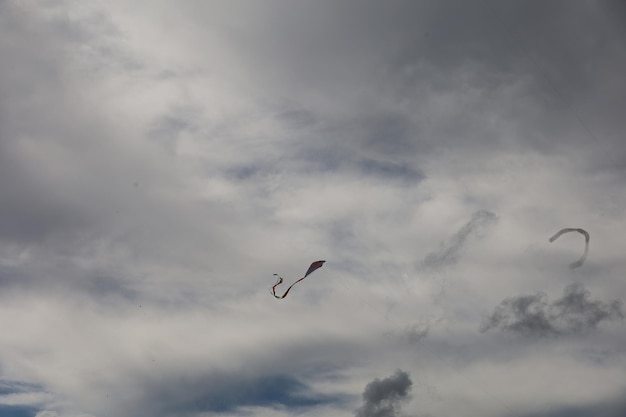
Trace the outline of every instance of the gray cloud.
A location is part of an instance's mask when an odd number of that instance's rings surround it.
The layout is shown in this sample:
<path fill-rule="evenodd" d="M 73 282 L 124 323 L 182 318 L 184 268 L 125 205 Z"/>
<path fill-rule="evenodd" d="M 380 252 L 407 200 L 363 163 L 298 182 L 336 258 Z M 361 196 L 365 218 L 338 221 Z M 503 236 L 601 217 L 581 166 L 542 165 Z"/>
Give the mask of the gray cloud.
<path fill-rule="evenodd" d="M 2 379 L 0 379 L 0 415 L 15 417 L 29 417 L 33 416 L 47 404 L 53 397 L 44 390 L 43 387 L 34 384 Z"/>
<path fill-rule="evenodd" d="M 602 403 L 586 404 L 575 406 L 558 406 L 552 407 L 548 410 L 529 414 L 521 414 L 520 417 L 585 417 L 589 416 L 598 417 L 623 417 L 626 413 L 626 402 L 623 397 L 616 400 L 608 401 Z"/>
<path fill-rule="evenodd" d="M 498 218 L 494 213 L 486 210 L 480 210 L 472 214 L 471 220 L 467 223 L 457 232 L 446 241 L 441 244 L 438 250 L 425 256 L 422 262 L 422 266 L 428 268 L 438 268 L 450 265 L 454 265 L 458 260 L 459 254 L 468 237 L 479 234 L 488 227 L 496 222 Z"/>
<path fill-rule="evenodd" d="M 422 340 L 427 337 L 431 327 L 427 322 L 423 322 L 419 323 L 415 323 L 411 325 L 406 325 L 400 330 L 389 330 L 384 332 L 384 336 L 391 336 L 409 345 L 414 345 L 418 343 Z"/>
<path fill-rule="evenodd" d="M 0 379 L 0 395 L 5 395 L 15 393 L 40 392 L 42 392 L 42 387 L 38 385 L 19 381 L 15 381 L 4 379 Z"/>
<path fill-rule="evenodd" d="M 172 375 L 153 380 L 140 381 L 144 393 L 123 406 L 125 410 L 133 410 L 133 415 L 142 416 L 157 415 L 161 416 L 192 415 L 199 413 L 232 413 L 246 407 L 288 408 L 293 410 L 302 409 L 329 404 L 337 404 L 346 401 L 347 397 L 339 395 L 330 395 L 317 393 L 306 383 L 294 376 L 284 374 L 248 375 L 244 372 L 236 373 L 216 373 L 199 376 L 192 376 L 188 374 Z"/>
<path fill-rule="evenodd" d="M 72 299 L 93 302 L 105 307 L 116 309 L 125 306 L 137 305 L 140 301 L 142 296 L 141 292 L 132 280 L 108 275 L 103 275 L 95 271 L 78 267 L 68 268 L 67 266 L 48 270 L 49 278 L 44 280 L 38 278 L 35 271 L 25 271 L 21 268 L 11 268 L 0 265 L 0 298 L 10 299 L 25 294 L 35 294 L 59 297 L 67 300 Z"/>
<path fill-rule="evenodd" d="M 317 117 L 314 113 L 298 106 L 286 106 L 276 114 L 277 119 L 286 125 L 286 127 L 294 129 L 305 129 L 314 126 L 318 122 Z"/>
<path fill-rule="evenodd" d="M 486 331 L 490 329 L 499 327 L 505 330 L 530 335 L 545 335 L 557 332 L 547 313 L 548 307 L 546 300 L 546 294 L 539 293 L 534 295 L 527 295 L 510 298 L 505 299 L 495 310 L 491 317 L 482 325 L 481 331 Z"/>
<path fill-rule="evenodd" d="M 390 162 L 374 160 L 374 159 L 365 158 L 356 163 L 365 174 L 381 177 L 384 179 L 398 179 L 403 181 L 408 184 L 415 184 L 424 179 L 425 175 L 421 172 L 407 165 Z"/>
<path fill-rule="evenodd" d="M 409 343 L 417 343 L 421 340 L 425 338 L 428 334 L 430 327 L 428 324 L 414 324 L 407 327 L 404 334 Z"/>
<path fill-rule="evenodd" d="M 80 290 L 84 291 L 96 300 L 102 302 L 112 301 L 135 302 L 140 296 L 140 292 L 130 287 L 128 282 L 125 282 L 120 279 L 108 276 L 101 276 L 97 275 L 93 277 L 85 277 L 78 285 Z"/>
<path fill-rule="evenodd" d="M 416 289 L 398 302 L 398 354 L 407 353 L 406 369 L 418 363 L 412 343 L 459 346 L 459 364 L 473 361 L 455 327 L 474 328 L 476 310 L 464 288 L 470 287 L 489 296 L 484 277 L 505 275 L 509 283 L 532 272 L 505 268 L 511 247 L 524 233 L 512 233 L 503 244 L 503 257 L 478 259 L 448 303 L 431 304 L 423 281 L 409 287 L 391 278 L 417 261 L 433 269 L 455 264 L 495 215 L 485 211 L 476 215 L 438 248 L 415 240 L 420 229 L 450 212 L 472 213 L 477 204 L 507 215 L 511 231 L 536 230 L 545 213 L 558 218 L 578 212 L 582 221 L 599 210 L 593 193 L 614 195 L 613 231 L 623 223 L 624 127 L 624 9 L 615 2 L 490 2 L 495 10 L 461 0 L 287 2 L 283 0 L 158 2 L 148 7 L 136 2 L 0 1 L 0 77 L 0 295 L 5 331 L 0 338 L 0 369 L 12 377 L 38 383 L 74 405 L 72 415 L 183 415 L 186 411 L 243 413 L 242 406 L 290 411 L 304 407 L 343 408 L 334 393 L 364 382 L 358 377 L 397 353 L 381 347 L 375 312 L 381 296 Z M 557 305 L 539 294 L 518 298 L 509 309 L 524 311 L 518 331 L 545 333 L 585 330 L 621 315 L 621 306 L 611 309 L 574 290 Z M 273 304 L 267 290 L 276 265 L 303 265 L 313 253 L 329 253 L 335 266 L 310 289 L 329 296 Z M 459 318 L 443 333 L 438 325 L 405 326 L 434 307 Z M 360 412 L 381 415 L 398 414 L 399 406 L 387 387 L 388 399 L 377 401 L 371 389 Z M 321 363 L 342 368 L 342 383 L 317 375 L 313 384 L 301 370 Z M 227 362 L 246 369 L 246 374 L 215 374 L 210 370 Z M 621 174 L 592 176 L 592 187 L 577 175 L 606 168 Z M 604 292 L 621 291 L 621 280 L 603 278 Z M 582 371 L 601 381 L 610 365 Z M 579 125 L 576 114 L 599 139 L 596 144 Z M 103 401 L 102 385 L 121 394 Z M 290 351 L 268 366 L 268 353 Z M 429 415 L 459 415 L 457 410 L 425 411 Z M 484 361 L 506 374 L 492 355 Z M 607 235 L 607 227 L 597 223 L 598 236 Z M 326 341 L 340 336 L 343 349 Z M 519 194 L 520 183 L 534 192 Z M 609 156 L 597 149 L 613 145 Z M 623 344 L 607 341 L 616 352 Z M 374 308 L 361 310 L 361 299 Z M 436 369 L 431 380 L 441 381 Z"/>
<path fill-rule="evenodd" d="M 597 120 L 605 123 L 587 123 L 599 138 L 601 133 L 616 135 L 608 129 L 620 125 L 617 109 L 624 107 L 624 86 L 616 83 L 614 91 L 604 91 L 604 82 L 595 76 L 601 72 L 615 80 L 626 65 L 621 27 L 606 3 L 575 2 L 565 9 L 556 3 L 540 4 L 520 2 L 467 4 L 461 1 L 421 2 L 392 1 L 383 3 L 346 1 L 339 3 L 321 1 L 309 6 L 271 3 L 258 19 L 270 21 L 237 29 L 236 46 L 243 51 L 244 66 L 256 63 L 256 76 L 270 89 L 276 89 L 294 101 L 303 100 L 304 91 L 321 91 L 332 102 L 325 111 L 337 106 L 344 112 L 369 113 L 365 120 L 373 120 L 369 135 L 354 135 L 350 142 L 363 142 L 383 152 L 417 152 L 455 146 L 473 150 L 514 142 L 519 146 L 547 151 L 559 151 L 572 146 L 595 147 L 576 119 L 575 113 L 586 121 Z M 485 120 L 492 118 L 494 111 L 518 127 L 516 136 Z M 437 100 L 443 100 L 442 113 L 432 114 L 427 108 Z M 573 134 L 555 142 L 554 133 L 565 127 Z M 384 109 L 378 102 L 381 95 L 394 105 Z M 445 100 L 451 90 L 456 90 L 459 101 Z M 370 91 L 375 97 L 354 92 Z M 388 142 L 376 140 L 382 134 Z M 593 107 L 598 105 L 606 111 L 601 112 Z M 353 18 L 357 8 L 359 19 Z"/>
<path fill-rule="evenodd" d="M 184 114 L 174 114 L 172 115 L 166 115 L 158 119 L 154 122 L 153 127 L 149 133 L 148 136 L 152 138 L 169 152 L 174 152 L 178 136 L 183 132 L 193 130 L 193 125 Z"/>
<path fill-rule="evenodd" d="M 481 327 L 482 332 L 495 328 L 528 336 L 542 336 L 577 333 L 588 331 L 594 329 L 603 321 L 610 321 L 624 318 L 621 301 L 615 300 L 609 302 L 595 301 L 590 300 L 590 292 L 581 285 L 576 283 L 566 287 L 562 297 L 552 302 L 548 301 L 545 294 L 525 295 L 505 299 L 485 321 Z"/>
<path fill-rule="evenodd" d="M 401 370 L 397 370 L 395 374 L 387 378 L 381 380 L 377 378 L 368 383 L 363 393 L 363 404 L 355 413 L 357 417 L 393 417 L 398 415 L 401 403 L 408 399 L 412 383 L 409 374 Z"/>

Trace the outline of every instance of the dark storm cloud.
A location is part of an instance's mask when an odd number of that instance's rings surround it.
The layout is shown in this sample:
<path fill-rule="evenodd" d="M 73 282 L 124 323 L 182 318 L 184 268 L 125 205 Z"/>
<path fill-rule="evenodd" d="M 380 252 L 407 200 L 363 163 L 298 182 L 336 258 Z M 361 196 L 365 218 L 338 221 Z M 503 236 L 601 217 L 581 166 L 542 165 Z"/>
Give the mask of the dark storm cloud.
<path fill-rule="evenodd" d="M 543 3 L 539 6 L 523 2 L 512 2 L 506 3 L 490 1 L 489 17 L 494 19 L 501 33 L 523 61 L 533 81 L 527 92 L 535 97 L 538 106 L 545 109 L 545 117 L 537 118 L 532 130 L 526 129 L 526 143 L 542 150 L 564 150 L 574 145 L 594 150 L 598 156 L 592 161 L 600 167 L 608 159 L 614 159 L 625 151 L 620 134 L 622 122 L 618 109 L 626 105 L 626 84 L 616 81 L 619 74 L 626 70 L 626 45 L 623 28 L 614 18 L 610 1 L 591 3 L 580 1 L 568 3 L 568 7 L 562 7 L 563 3 L 557 2 Z M 562 139 L 550 144 L 551 140 L 558 129 Z"/>
<path fill-rule="evenodd" d="M 415 155 L 438 148 L 461 147 L 474 150 L 514 142 L 526 149 L 555 151 L 575 145 L 595 149 L 594 136 L 607 146 L 621 129 L 620 109 L 626 107 L 626 85 L 619 80 L 626 67 L 626 42 L 611 3 L 575 1 L 567 3 L 545 2 L 448 1 L 332 2 L 321 1 L 306 5 L 270 3 L 260 19 L 264 24 L 247 27 L 238 33 L 248 64 L 259 70 L 256 74 L 279 92 L 298 101 L 298 93 L 310 89 L 327 97 L 352 116 L 371 120 L 368 133 L 349 140 L 356 147 L 363 143 L 382 152 L 410 152 Z M 494 112 L 515 129 L 515 136 L 492 123 Z M 376 96 L 363 101 L 354 91 L 368 91 Z M 428 110 L 437 106 L 437 100 L 447 96 L 451 98 L 435 112 Z M 624 150 L 623 141 L 613 140 L 614 146 Z M 396 104 L 386 108 L 378 102 Z M 350 102 L 356 95 L 360 101 Z"/>
<path fill-rule="evenodd" d="M 498 220 L 497 216 L 493 213 L 486 210 L 479 210 L 473 214 L 469 222 L 464 225 L 459 231 L 446 241 L 441 244 L 438 250 L 427 255 L 422 262 L 422 266 L 429 268 L 440 268 L 449 265 L 453 265 L 457 262 L 460 252 L 468 237 L 479 234 Z"/>
<path fill-rule="evenodd" d="M 71 179 L 62 184 L 55 182 L 69 166 L 81 161 L 83 155 L 77 155 L 71 145 L 85 144 L 95 137 L 103 140 L 106 136 L 92 124 L 93 109 L 84 112 L 85 103 L 77 99 L 67 66 L 68 53 L 78 60 L 77 45 L 100 38 L 114 32 L 100 15 L 91 17 L 88 22 L 67 20 L 67 13 L 48 14 L 36 13 L 14 2 L 2 2 L 0 16 L 3 41 L 0 45 L 0 55 L 9 57 L 0 61 L 0 186 L 2 202 L 0 206 L 0 238 L 19 244 L 41 242 L 50 235 L 75 231 L 88 225 L 94 218 L 79 207 L 81 198 L 69 184 Z M 68 159 L 55 166 L 55 157 Z M 66 164 L 72 154 L 76 158 Z"/>
<path fill-rule="evenodd" d="M 24 144 L 33 145 L 36 137 L 50 138 L 68 133 L 73 129 L 63 126 L 59 119 L 68 116 L 61 110 L 64 106 L 63 78 L 59 69 L 63 49 L 45 30 L 46 26 L 26 12 L 9 2 L 3 2 L 1 6 L 0 19 L 4 41 L 0 45 L 0 55 L 11 58 L 0 60 L 0 186 L 2 202 L 0 206 L 0 239 L 19 243 L 39 241 L 53 233 L 70 229 L 86 220 L 77 210 L 71 208 L 57 190 L 52 190 L 37 171 L 39 167 L 25 156 Z"/>
<path fill-rule="evenodd" d="M 613 14 L 611 2 L 600 2 L 591 4 L 583 1 L 568 2 L 568 7 L 564 7 L 562 2 L 549 2 L 535 5 L 524 2 L 515 2 L 503 3 L 492 1 L 486 1 L 485 17 L 493 22 L 493 27 L 501 32 L 515 49 L 516 53 L 530 65 L 540 83 L 551 89 L 551 93 L 558 93 L 560 99 L 572 99 L 576 100 L 576 96 L 598 84 L 599 80 L 594 77 L 594 70 L 608 70 L 612 72 L 626 64 L 624 57 L 618 55 L 614 49 L 616 45 L 626 46 L 624 40 L 614 36 L 621 30 L 620 25 L 612 22 L 613 18 L 605 19 Z M 582 59 L 592 60 L 589 65 L 579 65 Z"/>
<path fill-rule="evenodd" d="M 363 405 L 354 413 L 358 417 L 393 417 L 398 415 L 401 405 L 404 401 L 408 400 L 412 383 L 409 374 L 398 369 L 395 374 L 387 378 L 381 380 L 377 378 L 367 384 L 363 393 Z"/>
<path fill-rule="evenodd" d="M 562 297 L 552 302 L 548 301 L 546 295 L 540 292 L 534 295 L 524 295 L 505 299 L 485 321 L 481 327 L 482 332 L 495 328 L 528 336 L 542 336 L 579 333 L 595 329 L 602 321 L 610 321 L 624 318 L 621 301 L 615 299 L 609 302 L 595 301 L 590 300 L 590 292 L 580 284 L 573 284 L 566 287 Z"/>

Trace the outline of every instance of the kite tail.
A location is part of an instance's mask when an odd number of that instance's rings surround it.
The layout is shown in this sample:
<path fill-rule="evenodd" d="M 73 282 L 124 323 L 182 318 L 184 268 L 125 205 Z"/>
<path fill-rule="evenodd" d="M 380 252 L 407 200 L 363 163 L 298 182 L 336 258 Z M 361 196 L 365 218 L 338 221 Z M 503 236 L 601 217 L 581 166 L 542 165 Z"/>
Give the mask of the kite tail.
<path fill-rule="evenodd" d="M 321 261 L 316 261 L 312 263 L 307 271 L 304 276 L 296 281 L 290 286 L 289 286 L 285 292 L 282 296 L 276 295 L 275 288 L 283 282 L 283 278 L 277 274 L 273 274 L 279 277 L 275 285 L 271 288 L 271 292 L 275 298 L 280 299 L 285 298 L 289 292 L 292 287 L 304 279 L 313 272 L 322 266 L 326 261 L 320 260 Z"/>
<path fill-rule="evenodd" d="M 279 278 L 278 279 L 277 281 L 271 289 L 271 292 L 274 296 L 276 298 L 281 299 L 279 298 L 284 298 L 284 294 L 282 297 L 281 296 L 277 296 L 275 292 L 275 288 L 283 282 L 283 278 L 276 274 L 273 275 L 275 275 Z"/>
<path fill-rule="evenodd" d="M 307 276 L 303 277 L 294 282 L 291 286 L 290 285 L 282 296 L 279 296 L 275 294 L 275 287 L 279 285 L 279 284 L 283 282 L 281 281 L 272 287 L 272 290 L 274 297 L 280 299 L 285 298 L 293 286 L 294 286 L 299 282 L 303 280 Z"/>

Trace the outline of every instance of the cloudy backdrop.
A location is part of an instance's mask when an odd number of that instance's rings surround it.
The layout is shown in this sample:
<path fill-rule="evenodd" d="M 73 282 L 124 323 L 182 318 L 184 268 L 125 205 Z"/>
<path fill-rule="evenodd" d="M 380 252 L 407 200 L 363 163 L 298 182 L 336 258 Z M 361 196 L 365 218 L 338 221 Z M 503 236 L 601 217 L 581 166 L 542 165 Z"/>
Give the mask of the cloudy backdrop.
<path fill-rule="evenodd" d="M 194 417 L 207 416 L 506 417 L 625 416 L 626 392 L 626 255 L 626 8 L 622 1 L 466 1 L 274 0 L 252 1 L 0 0 L 0 415 L 10 417 Z M 318 258 L 328 262 L 279 301 L 269 293 L 277 272 L 291 285 Z M 585 228 L 591 236 L 588 258 L 580 268 L 568 268 L 584 252 L 584 237 L 570 232 L 551 244 L 547 239 L 563 227 Z"/>

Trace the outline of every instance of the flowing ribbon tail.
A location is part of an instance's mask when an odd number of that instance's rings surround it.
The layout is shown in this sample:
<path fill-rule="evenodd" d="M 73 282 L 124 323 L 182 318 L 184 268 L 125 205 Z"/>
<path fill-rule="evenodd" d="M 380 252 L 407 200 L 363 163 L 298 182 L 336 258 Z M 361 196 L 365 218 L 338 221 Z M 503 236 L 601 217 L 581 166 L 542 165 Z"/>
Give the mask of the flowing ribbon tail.
<path fill-rule="evenodd" d="M 304 276 L 296 281 L 290 286 L 289 286 L 285 292 L 282 296 L 276 295 L 275 288 L 283 282 L 283 278 L 276 274 L 273 275 L 278 276 L 278 279 L 275 285 L 271 288 L 271 292 L 275 298 L 280 299 L 285 298 L 293 286 L 304 279 L 310 274 L 322 266 L 327 261 L 321 260 L 312 263 L 306 272 Z"/>
<path fill-rule="evenodd" d="M 285 298 L 289 292 L 291 288 L 297 284 L 299 282 L 303 280 L 306 276 L 299 279 L 289 286 L 285 292 L 282 296 L 278 296 L 274 293 L 274 296 L 279 299 Z M 273 288 L 273 292 L 274 290 L 274 288 L 276 285 Z"/>
<path fill-rule="evenodd" d="M 273 274 L 279 277 L 277 281 L 271 289 L 271 293 L 272 293 L 274 297 L 279 299 L 285 297 L 277 296 L 275 292 L 275 288 L 283 282 L 283 278 L 277 275 L 277 274 Z"/>

